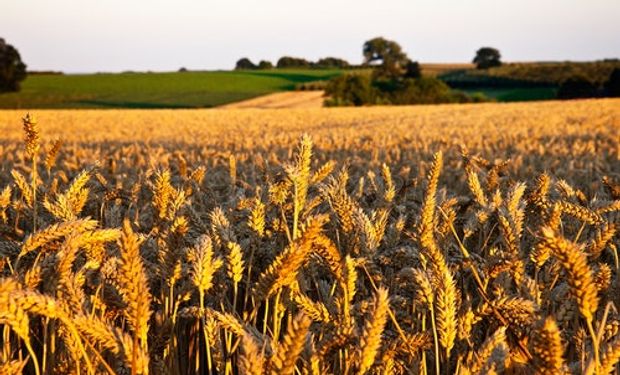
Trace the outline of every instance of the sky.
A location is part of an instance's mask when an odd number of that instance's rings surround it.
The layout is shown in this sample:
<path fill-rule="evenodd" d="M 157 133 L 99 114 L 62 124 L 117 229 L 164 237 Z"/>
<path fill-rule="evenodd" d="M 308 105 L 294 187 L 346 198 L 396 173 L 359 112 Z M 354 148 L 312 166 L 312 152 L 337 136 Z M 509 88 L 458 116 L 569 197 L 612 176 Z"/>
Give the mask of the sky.
<path fill-rule="evenodd" d="M 231 69 L 239 58 L 248 57 L 255 62 L 264 59 L 274 62 L 283 55 L 302 57 L 312 60 L 327 56 L 342 57 L 353 63 L 361 63 L 363 42 L 379 35 L 398 42 L 411 59 L 423 62 L 470 62 L 479 46 L 491 46 L 499 49 L 504 61 L 590 60 L 620 57 L 620 0 L 275 0 L 0 0 L 0 37 L 16 47 L 30 70 L 58 70 L 63 72 L 170 71 L 183 67 L 199 70 Z"/>

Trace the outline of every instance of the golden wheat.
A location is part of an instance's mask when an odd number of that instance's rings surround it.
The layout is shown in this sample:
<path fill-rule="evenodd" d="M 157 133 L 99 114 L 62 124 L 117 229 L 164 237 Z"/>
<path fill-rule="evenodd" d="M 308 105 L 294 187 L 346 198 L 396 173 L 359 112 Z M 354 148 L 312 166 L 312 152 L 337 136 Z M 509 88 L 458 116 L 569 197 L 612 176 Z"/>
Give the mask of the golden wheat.
<path fill-rule="evenodd" d="M 618 228 L 620 200 L 619 100 L 587 101 L 312 110 L 97 111 L 37 111 L 38 122 L 16 111 L 0 111 L 0 322 L 4 339 L 0 354 L 0 371 L 7 373 L 44 374 L 86 373 L 91 374 L 257 374 L 564 373 L 617 373 L 620 345 Z"/>

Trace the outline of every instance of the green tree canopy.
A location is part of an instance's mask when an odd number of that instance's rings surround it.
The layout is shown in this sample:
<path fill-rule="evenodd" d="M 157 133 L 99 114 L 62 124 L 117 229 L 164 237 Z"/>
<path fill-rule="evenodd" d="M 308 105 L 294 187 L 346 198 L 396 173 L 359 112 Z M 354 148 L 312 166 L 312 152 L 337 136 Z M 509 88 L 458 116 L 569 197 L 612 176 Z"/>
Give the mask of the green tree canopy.
<path fill-rule="evenodd" d="M 15 92 L 20 90 L 20 82 L 26 78 L 26 66 L 22 61 L 19 52 L 11 45 L 6 43 L 4 39 L 0 38 L 0 92 Z"/>
<path fill-rule="evenodd" d="M 413 61 L 409 60 L 406 65 L 405 68 L 404 78 L 419 78 L 422 76 L 421 71 L 420 65 L 417 61 Z"/>
<path fill-rule="evenodd" d="M 265 70 L 271 69 L 273 68 L 273 64 L 269 61 L 265 60 L 261 60 L 258 65 L 258 69 Z"/>
<path fill-rule="evenodd" d="M 257 67 L 250 59 L 246 58 L 240 58 L 236 63 L 235 70 L 249 70 L 256 69 Z"/>
<path fill-rule="evenodd" d="M 277 62 L 276 67 L 279 68 L 301 68 L 310 67 L 311 63 L 305 59 L 287 56 L 282 56 Z"/>
<path fill-rule="evenodd" d="M 615 68 L 612 72 L 609 78 L 605 83 L 606 95 L 613 97 L 620 97 L 620 68 Z"/>
<path fill-rule="evenodd" d="M 406 70 L 406 66 L 409 60 L 399 44 L 381 37 L 377 37 L 365 42 L 363 46 L 363 54 L 366 65 L 378 64 L 374 72 L 376 78 L 394 79 L 403 75 Z"/>
<path fill-rule="evenodd" d="M 481 47 L 476 53 L 476 55 L 473 60 L 473 63 L 476 64 L 477 69 L 487 69 L 493 67 L 501 66 L 501 56 L 499 50 L 491 47 Z"/>
<path fill-rule="evenodd" d="M 569 78 L 562 83 L 559 88 L 556 96 L 560 99 L 567 99 L 588 98 L 597 96 L 597 88 L 595 84 L 586 77 L 581 75 L 576 75 L 576 76 Z"/>
<path fill-rule="evenodd" d="M 332 57 L 326 57 L 318 60 L 314 65 L 315 67 L 322 68 L 347 68 L 351 65 L 345 60 L 340 58 Z"/>

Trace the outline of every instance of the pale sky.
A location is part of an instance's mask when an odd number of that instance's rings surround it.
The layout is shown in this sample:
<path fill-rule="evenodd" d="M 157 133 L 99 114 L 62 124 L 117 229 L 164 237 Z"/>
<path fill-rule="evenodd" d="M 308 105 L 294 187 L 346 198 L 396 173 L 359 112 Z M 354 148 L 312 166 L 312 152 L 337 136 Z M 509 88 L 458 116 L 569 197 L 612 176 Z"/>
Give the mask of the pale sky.
<path fill-rule="evenodd" d="M 363 41 L 379 36 L 398 41 L 410 58 L 423 62 L 469 62 L 479 46 L 491 46 L 499 49 L 504 61 L 589 60 L 620 57 L 620 0 L 311 0 L 4 0 L 0 0 L 0 36 L 19 50 L 29 69 L 80 72 L 136 70 L 171 71 L 183 66 L 189 69 L 231 69 L 239 57 L 248 57 L 255 62 L 264 58 L 275 63 L 280 56 L 287 55 L 315 60 L 327 56 L 343 57 L 353 63 L 360 63 Z"/>

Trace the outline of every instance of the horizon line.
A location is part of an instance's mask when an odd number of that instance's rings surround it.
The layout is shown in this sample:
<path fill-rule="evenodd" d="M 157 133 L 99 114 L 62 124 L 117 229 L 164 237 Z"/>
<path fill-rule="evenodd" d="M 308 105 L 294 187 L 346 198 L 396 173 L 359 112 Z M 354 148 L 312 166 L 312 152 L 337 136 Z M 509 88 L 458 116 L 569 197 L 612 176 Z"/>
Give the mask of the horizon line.
<path fill-rule="evenodd" d="M 177 73 L 180 69 L 185 68 L 187 72 L 231 72 L 236 71 L 234 67 L 228 69 L 224 68 L 207 69 L 195 68 L 191 68 L 182 65 L 177 68 L 169 70 L 147 69 L 138 69 L 108 70 L 82 71 L 47 69 L 37 69 L 27 70 L 27 73 L 35 74 L 43 74 L 47 73 L 54 74 L 76 75 L 99 74 L 121 74 L 142 73 L 146 74 L 151 73 Z M 563 60 L 530 60 L 508 61 L 502 61 L 502 64 L 530 64 L 537 63 L 542 64 L 565 63 L 590 63 L 620 60 L 618 57 L 607 57 L 598 59 L 590 60 L 571 59 Z M 304 67 L 278 68 L 274 66 L 272 69 L 261 69 L 265 70 L 347 70 L 347 68 L 320 68 Z M 464 62 L 443 62 L 431 61 L 427 62 L 417 61 L 422 65 L 474 65 L 472 61 Z M 357 66 L 361 67 L 363 63 L 359 64 L 352 64 L 353 67 Z"/>

